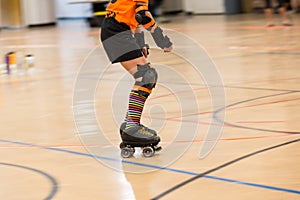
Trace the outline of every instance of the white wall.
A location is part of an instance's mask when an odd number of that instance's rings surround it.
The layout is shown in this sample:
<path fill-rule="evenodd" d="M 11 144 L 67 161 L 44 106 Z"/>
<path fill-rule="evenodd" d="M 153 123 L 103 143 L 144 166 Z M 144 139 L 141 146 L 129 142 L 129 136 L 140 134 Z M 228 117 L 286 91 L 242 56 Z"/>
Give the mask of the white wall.
<path fill-rule="evenodd" d="M 23 0 L 19 2 L 21 2 L 23 18 L 25 25 L 32 25 L 43 24 L 52 23 L 56 22 L 55 10 L 55 6 L 53 0 Z"/>
<path fill-rule="evenodd" d="M 206 14 L 215 13 L 225 13 L 225 7 L 224 0 L 182 0 L 183 2 L 184 11 L 189 12 L 191 12 L 197 14 Z"/>
<path fill-rule="evenodd" d="M 183 10 L 182 0 L 164 0 L 163 3 L 162 8 L 161 8 L 163 12 L 166 12 L 179 11 Z"/>
<path fill-rule="evenodd" d="M 72 4 L 70 4 L 71 0 L 55 0 L 56 6 L 56 17 L 59 18 L 74 18 L 89 17 L 93 15 L 91 3 Z"/>
<path fill-rule="evenodd" d="M 162 7 L 163 12 L 177 11 L 182 10 L 188 12 L 203 14 L 216 13 L 225 13 L 225 0 L 164 0 Z M 92 7 L 91 3 L 71 4 L 68 3 L 74 1 L 79 1 L 77 0 L 55 0 L 56 6 L 56 18 L 69 18 L 88 17 L 93 16 Z"/>

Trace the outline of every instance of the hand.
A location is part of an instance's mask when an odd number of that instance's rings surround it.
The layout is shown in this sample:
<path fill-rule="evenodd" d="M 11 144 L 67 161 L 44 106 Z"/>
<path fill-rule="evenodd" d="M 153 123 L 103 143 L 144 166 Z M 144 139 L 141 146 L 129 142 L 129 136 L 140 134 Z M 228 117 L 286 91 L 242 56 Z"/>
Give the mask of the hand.
<path fill-rule="evenodd" d="M 150 49 L 148 47 L 144 47 L 141 49 L 144 56 L 146 59 L 148 57 L 149 53 L 148 49 Z"/>
<path fill-rule="evenodd" d="M 143 46 L 141 50 L 142 51 L 142 55 L 143 54 L 145 58 L 147 58 L 149 54 L 149 48 L 150 48 L 148 44 L 144 44 L 144 48 Z"/>
<path fill-rule="evenodd" d="M 166 52 L 171 52 L 173 49 L 173 45 L 169 46 L 171 47 L 166 47 L 163 49 L 165 53 Z"/>

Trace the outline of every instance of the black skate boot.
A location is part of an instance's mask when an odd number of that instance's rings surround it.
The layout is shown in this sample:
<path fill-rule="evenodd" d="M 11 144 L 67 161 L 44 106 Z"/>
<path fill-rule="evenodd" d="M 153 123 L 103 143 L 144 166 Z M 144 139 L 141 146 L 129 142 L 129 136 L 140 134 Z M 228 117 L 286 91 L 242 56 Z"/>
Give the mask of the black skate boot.
<path fill-rule="evenodd" d="M 126 126 L 126 122 L 123 122 L 120 127 L 120 135 L 122 136 L 124 129 L 125 131 Z"/>
<path fill-rule="evenodd" d="M 126 143 L 144 145 L 153 144 L 157 145 L 160 140 L 160 139 L 155 131 L 148 128 L 144 126 L 139 124 L 131 128 L 129 128 L 123 131 L 122 134 L 121 138 L 122 138 L 124 144 Z"/>
<path fill-rule="evenodd" d="M 156 131 L 150 129 L 142 125 L 137 125 L 133 127 L 126 129 L 121 133 L 122 143 L 120 144 L 121 152 L 121 156 L 125 158 L 131 157 L 133 155 L 135 151 L 134 147 L 141 147 L 143 151 L 143 155 L 146 157 L 151 157 L 154 155 L 155 151 L 157 151 L 161 150 L 161 147 L 157 147 L 157 146 L 160 141 L 160 137 L 158 136 L 157 135 Z"/>
<path fill-rule="evenodd" d="M 145 130 L 150 132 L 154 134 L 155 135 L 157 135 L 157 132 L 156 131 L 149 128 L 141 124 L 138 125 L 141 126 L 145 128 Z M 122 136 L 124 129 L 125 131 L 126 126 L 126 122 L 123 122 L 120 127 L 120 135 Z"/>

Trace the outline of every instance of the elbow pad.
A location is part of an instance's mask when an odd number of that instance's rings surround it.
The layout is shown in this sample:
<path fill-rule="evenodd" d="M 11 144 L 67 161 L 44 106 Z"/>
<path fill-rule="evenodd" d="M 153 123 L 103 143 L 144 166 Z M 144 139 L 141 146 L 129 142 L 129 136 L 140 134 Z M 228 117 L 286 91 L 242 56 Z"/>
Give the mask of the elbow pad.
<path fill-rule="evenodd" d="M 151 30 L 151 34 L 157 46 L 161 48 L 162 49 L 170 47 L 172 44 L 172 43 L 169 38 L 168 36 L 164 36 L 163 34 L 163 30 L 158 26 L 154 29 L 153 33 Z M 148 28 L 147 30 L 149 30 Z"/>
<path fill-rule="evenodd" d="M 138 23 L 142 25 L 146 28 L 148 28 L 154 25 L 155 23 L 155 22 L 151 14 L 148 10 L 147 6 L 140 6 L 136 8 L 136 14 L 135 18 Z"/>

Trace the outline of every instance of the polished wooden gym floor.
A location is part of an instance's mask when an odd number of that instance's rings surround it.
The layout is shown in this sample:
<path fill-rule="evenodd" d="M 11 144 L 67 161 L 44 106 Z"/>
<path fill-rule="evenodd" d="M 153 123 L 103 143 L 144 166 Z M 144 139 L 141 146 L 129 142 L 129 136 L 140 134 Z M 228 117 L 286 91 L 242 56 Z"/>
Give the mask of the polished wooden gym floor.
<path fill-rule="evenodd" d="M 292 15 L 294 26 L 288 27 L 280 26 L 279 19 L 276 27 L 266 28 L 263 14 L 247 14 L 249 15 L 171 16 L 171 23 L 161 24 L 173 39 L 175 48 L 174 53 L 166 54 L 152 47 L 149 59 L 159 72 L 159 83 L 149 98 L 143 116 L 143 123 L 159 131 L 162 139 L 161 145 L 164 149 L 150 158 L 143 157 L 139 149 L 132 158 L 124 159 L 120 156 L 118 127 L 125 113 L 129 90 L 134 81 L 119 64 L 108 65 L 99 40 L 99 28 L 90 28 L 84 20 L 60 20 L 56 26 L 13 29 L 4 29 L 0 31 L 0 55 L 4 58 L 5 54 L 14 51 L 20 58 L 31 53 L 34 57 L 34 67 L 26 70 L 21 58 L 18 71 L 12 71 L 11 75 L 0 74 L 0 200 L 35 200 L 44 199 L 67 200 L 82 200 L 107 199 L 111 200 L 152 199 L 261 200 L 293 200 L 300 199 L 300 21 L 299 14 Z M 217 84 L 212 84 L 208 80 L 211 73 Z M 203 70 L 215 69 L 207 74 Z M 88 90 L 94 94 L 88 97 Z M 154 43 L 148 37 L 150 45 Z"/>

